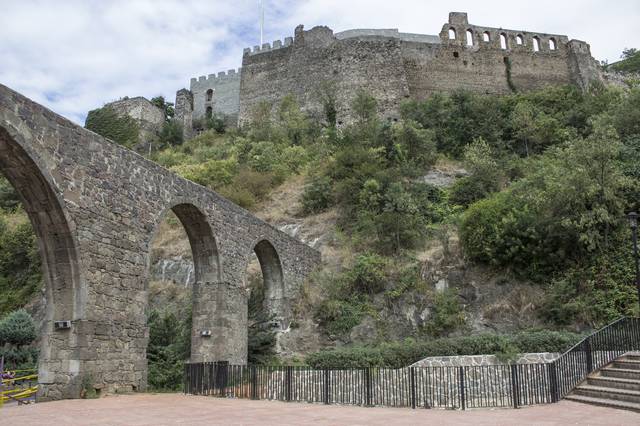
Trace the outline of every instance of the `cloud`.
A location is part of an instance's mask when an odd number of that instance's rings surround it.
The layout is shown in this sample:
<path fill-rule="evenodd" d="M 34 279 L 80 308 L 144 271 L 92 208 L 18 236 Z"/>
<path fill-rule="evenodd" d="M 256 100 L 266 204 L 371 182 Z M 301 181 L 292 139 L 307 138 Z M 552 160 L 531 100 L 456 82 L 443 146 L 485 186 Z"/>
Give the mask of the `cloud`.
<path fill-rule="evenodd" d="M 0 81 L 82 125 L 87 111 L 124 96 L 155 96 L 161 94 L 172 101 L 177 90 L 189 85 L 189 78 L 239 67 L 242 59 L 242 48 L 259 44 L 258 0 L 108 0 L 24 0 L 20 1 L 0 0 Z M 640 4 L 635 0 L 625 0 L 613 2 L 568 0 L 563 2 L 544 0 L 514 4 L 495 1 L 471 1 L 439 2 L 415 0 L 382 1 L 378 0 L 267 0 L 265 14 L 265 42 L 293 35 L 294 26 L 301 23 L 307 28 L 317 25 L 327 25 L 337 31 L 353 28 L 398 28 L 402 31 L 437 34 L 447 19 L 449 11 L 467 11 L 471 22 L 491 26 L 558 33 L 588 41 L 596 58 L 616 61 L 623 47 L 640 47 L 640 35 L 636 29 L 640 16 Z"/>

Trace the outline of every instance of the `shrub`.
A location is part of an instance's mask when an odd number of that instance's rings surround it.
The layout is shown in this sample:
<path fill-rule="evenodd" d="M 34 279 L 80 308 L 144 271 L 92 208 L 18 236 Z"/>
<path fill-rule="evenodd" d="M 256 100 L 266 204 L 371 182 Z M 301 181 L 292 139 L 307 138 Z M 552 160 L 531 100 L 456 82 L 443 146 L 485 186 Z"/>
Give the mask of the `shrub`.
<path fill-rule="evenodd" d="M 458 299 L 457 293 L 454 290 L 450 289 L 447 291 L 436 293 L 431 315 L 428 321 L 425 325 L 425 329 L 431 336 L 441 336 L 446 335 L 464 326 L 465 324 L 465 318 L 463 309 Z"/>
<path fill-rule="evenodd" d="M 365 253 L 357 256 L 353 267 L 347 272 L 345 277 L 353 291 L 357 294 L 368 294 L 372 295 L 383 290 L 385 283 L 385 274 L 386 260 L 382 257 L 373 253 Z"/>
<path fill-rule="evenodd" d="M 35 324 L 31 316 L 23 309 L 19 309 L 10 313 L 0 321 L 0 346 L 6 343 L 17 346 L 27 345 L 33 342 L 37 337 Z"/>
<path fill-rule="evenodd" d="M 327 177 L 326 176 L 312 178 L 306 186 L 302 195 L 302 202 L 303 212 L 306 214 L 312 214 L 321 212 L 327 209 L 331 204 L 333 200 L 331 180 Z"/>
<path fill-rule="evenodd" d="M 334 300 L 330 299 L 322 302 L 316 310 L 315 317 L 330 335 L 343 335 L 349 332 L 352 328 L 360 323 L 364 315 L 364 307 L 360 303 L 341 300 Z"/>
<path fill-rule="evenodd" d="M 407 340 L 403 342 L 383 343 L 374 347 L 366 346 L 356 346 L 316 352 L 306 356 L 306 363 L 314 368 L 355 368 L 376 367 L 399 368 L 408 366 L 426 357 L 443 356 L 495 354 L 503 359 L 512 357 L 514 352 L 522 353 L 533 352 L 563 352 L 579 341 L 581 336 L 577 334 L 565 332 L 541 331 L 526 331 L 514 335 L 480 334 L 470 336 L 447 338 L 442 338 L 426 341 L 419 341 Z"/>
<path fill-rule="evenodd" d="M 171 120 L 164 122 L 159 135 L 159 140 L 162 145 L 166 145 L 175 146 L 182 145 L 183 141 L 183 126 L 179 121 L 175 120 Z"/>

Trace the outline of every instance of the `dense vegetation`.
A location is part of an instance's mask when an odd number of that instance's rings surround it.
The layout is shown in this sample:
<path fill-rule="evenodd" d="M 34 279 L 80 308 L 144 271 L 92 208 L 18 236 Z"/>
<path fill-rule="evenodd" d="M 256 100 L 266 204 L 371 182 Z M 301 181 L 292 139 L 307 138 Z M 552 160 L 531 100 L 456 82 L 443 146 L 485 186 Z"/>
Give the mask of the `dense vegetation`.
<path fill-rule="evenodd" d="M 41 287 L 40 261 L 36 239 L 29 221 L 21 207 L 20 202 L 13 188 L 6 179 L 0 176 L 0 309 L 0 317 L 14 310 L 24 306 Z"/>

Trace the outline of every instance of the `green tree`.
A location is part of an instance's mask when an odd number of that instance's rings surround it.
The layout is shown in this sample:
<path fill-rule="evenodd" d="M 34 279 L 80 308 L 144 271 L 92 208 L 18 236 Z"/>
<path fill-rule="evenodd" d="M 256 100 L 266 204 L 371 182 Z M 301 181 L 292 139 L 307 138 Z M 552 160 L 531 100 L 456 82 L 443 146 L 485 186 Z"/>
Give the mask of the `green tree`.
<path fill-rule="evenodd" d="M 183 135 L 183 127 L 181 123 L 176 120 L 167 120 L 163 125 L 160 132 L 159 137 L 160 144 L 174 146 L 180 145 L 184 142 Z"/>
<path fill-rule="evenodd" d="M 160 95 L 160 96 L 153 97 L 150 101 L 152 104 L 163 111 L 166 122 L 170 120 L 175 116 L 174 104 L 166 101 L 164 97 Z"/>

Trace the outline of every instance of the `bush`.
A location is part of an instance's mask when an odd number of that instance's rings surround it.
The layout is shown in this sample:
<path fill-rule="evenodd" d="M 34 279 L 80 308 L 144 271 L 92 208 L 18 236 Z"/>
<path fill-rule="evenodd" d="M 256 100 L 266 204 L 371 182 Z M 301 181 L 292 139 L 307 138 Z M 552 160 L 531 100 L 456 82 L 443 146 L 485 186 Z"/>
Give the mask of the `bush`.
<path fill-rule="evenodd" d="M 353 267 L 347 272 L 345 277 L 348 282 L 351 289 L 357 294 L 367 294 L 372 295 L 384 290 L 385 280 L 385 274 L 386 260 L 381 256 L 371 253 L 365 253 L 357 256 Z"/>
<path fill-rule="evenodd" d="M 519 353 L 536 352 L 563 352 L 579 341 L 581 336 L 577 334 L 565 332 L 541 331 L 529 331 L 511 335 L 483 334 L 462 337 L 444 338 L 418 342 L 408 340 L 403 342 L 385 343 L 373 347 L 365 346 L 358 346 L 315 352 L 306 357 L 306 363 L 314 368 L 355 368 L 376 367 L 399 368 L 408 366 L 424 358 L 438 356 L 472 355 L 495 354 L 504 359 L 504 355 L 512 355 L 514 350 Z"/>
<path fill-rule="evenodd" d="M 330 335 L 344 335 L 351 331 L 353 327 L 359 324 L 364 316 L 364 307 L 361 303 L 330 299 L 322 302 L 316 310 L 315 316 L 316 320 L 321 324 Z"/>
<path fill-rule="evenodd" d="M 463 309 L 458 299 L 457 293 L 454 290 L 450 289 L 447 291 L 436 293 L 431 315 L 428 321 L 425 325 L 425 329 L 431 336 L 443 336 L 459 329 L 465 325 L 465 318 Z"/>
<path fill-rule="evenodd" d="M 175 120 L 171 120 L 164 122 L 159 135 L 159 142 L 163 145 L 177 146 L 182 144 L 184 140 L 183 137 L 183 126 L 179 121 Z"/>
<path fill-rule="evenodd" d="M 19 309 L 10 313 L 0 321 L 0 346 L 1 346 L 7 343 L 11 345 L 20 346 L 27 345 L 33 342 L 37 336 L 35 323 L 30 315 L 23 309 Z"/>
<path fill-rule="evenodd" d="M 302 202 L 303 212 L 306 214 L 312 214 L 321 212 L 327 209 L 331 204 L 333 200 L 331 180 L 327 177 L 321 176 L 323 177 L 313 177 L 305 187 L 302 197 Z"/>

